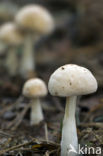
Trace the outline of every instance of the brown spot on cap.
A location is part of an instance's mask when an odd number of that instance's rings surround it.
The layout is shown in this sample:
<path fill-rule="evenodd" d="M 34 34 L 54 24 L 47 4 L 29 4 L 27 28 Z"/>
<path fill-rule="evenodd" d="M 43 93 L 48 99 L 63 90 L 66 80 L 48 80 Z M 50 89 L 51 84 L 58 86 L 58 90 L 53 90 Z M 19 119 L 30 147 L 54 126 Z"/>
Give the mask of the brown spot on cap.
<path fill-rule="evenodd" d="M 60 68 L 63 70 L 66 68 L 62 67 Z"/>
<path fill-rule="evenodd" d="M 55 95 L 58 96 L 58 92 L 55 92 Z"/>
<path fill-rule="evenodd" d="M 72 85 L 71 81 L 70 84 L 69 82 L 70 86 Z"/>

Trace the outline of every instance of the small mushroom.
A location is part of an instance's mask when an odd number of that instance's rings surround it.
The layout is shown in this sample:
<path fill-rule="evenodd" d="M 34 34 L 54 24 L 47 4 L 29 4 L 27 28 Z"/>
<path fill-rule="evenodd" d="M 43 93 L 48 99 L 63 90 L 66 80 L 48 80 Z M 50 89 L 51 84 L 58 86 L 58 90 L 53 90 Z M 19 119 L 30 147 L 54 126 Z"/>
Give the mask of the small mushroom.
<path fill-rule="evenodd" d="M 31 99 L 31 110 L 30 121 L 31 125 L 35 125 L 40 123 L 44 118 L 41 105 L 40 98 L 41 97 L 43 97 L 47 95 L 47 89 L 46 85 L 43 80 L 42 80 L 38 78 L 34 78 L 34 79 L 27 80 L 24 85 L 23 90 L 22 92 L 24 96 L 30 99 Z"/>
<path fill-rule="evenodd" d="M 71 148 L 72 146 L 78 153 L 78 141 L 76 127 L 75 114 L 76 106 L 76 102 L 77 96 L 82 95 L 90 94 L 96 91 L 97 89 L 97 82 L 95 78 L 89 70 L 83 67 L 77 65 L 71 64 L 67 64 L 69 65 L 65 65 L 59 68 L 51 75 L 48 86 L 50 94 L 54 96 L 66 97 L 66 105 L 64 118 L 63 123 L 62 135 L 61 146 L 61 156 L 75 156 L 76 154 L 72 152 L 68 153 Z"/>
<path fill-rule="evenodd" d="M 18 13 L 15 18 L 15 20 L 19 28 L 25 32 L 26 32 L 24 46 L 24 51 L 21 62 L 21 66 L 20 70 L 21 75 L 25 77 L 26 76 L 30 74 L 28 73 L 33 73 L 35 69 L 35 56 L 33 45 L 36 40 L 42 35 L 48 34 L 49 33 L 53 30 L 54 26 L 54 22 L 52 17 L 50 13 L 44 8 L 38 5 L 34 5 L 34 4 L 32 5 L 23 7 Z"/>
<path fill-rule="evenodd" d="M 23 41 L 23 36 L 19 31 L 14 23 L 10 22 L 9 22 L 5 24 L 3 24 L 0 28 L 0 40 L 6 44 L 4 45 L 7 45 L 9 49 L 8 53 L 7 54 L 6 61 L 6 65 L 11 76 L 15 76 L 17 74 L 18 64 L 17 54 L 16 52 L 17 48 Z"/>

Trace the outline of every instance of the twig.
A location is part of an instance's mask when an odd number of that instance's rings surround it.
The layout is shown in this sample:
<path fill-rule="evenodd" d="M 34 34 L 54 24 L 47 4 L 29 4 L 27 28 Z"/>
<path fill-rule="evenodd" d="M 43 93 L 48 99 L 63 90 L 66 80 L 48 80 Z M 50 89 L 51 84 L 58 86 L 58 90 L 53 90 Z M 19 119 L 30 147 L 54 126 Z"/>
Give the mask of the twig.
<path fill-rule="evenodd" d="M 15 129 L 19 126 L 23 119 L 25 115 L 25 114 L 30 106 L 31 105 L 26 105 L 28 106 L 25 106 L 24 110 L 20 113 L 18 115 L 8 126 L 7 128 L 9 129 L 10 127 L 12 130 L 17 130 Z M 13 126 L 14 126 L 15 127 L 13 127 Z M 12 128 L 11 128 L 11 127 L 12 127 Z"/>
<path fill-rule="evenodd" d="M 88 126 L 93 127 L 103 128 L 103 123 L 96 123 L 92 122 L 90 123 L 82 123 L 78 126 L 85 127 L 90 127 Z"/>
<path fill-rule="evenodd" d="M 48 136 L 48 129 L 47 124 L 46 122 L 44 126 L 45 130 L 45 138 L 47 142 L 49 141 Z"/>
<path fill-rule="evenodd" d="M 29 109 L 30 106 L 29 105 L 25 107 L 21 114 L 19 115 L 19 117 L 17 117 L 18 122 L 16 122 L 16 124 L 14 125 L 14 127 L 11 128 L 11 130 L 16 130 L 17 128 L 21 123 L 27 111 Z M 19 119 L 18 118 L 19 118 Z"/>
<path fill-rule="evenodd" d="M 0 116 L 1 116 L 7 111 L 11 110 L 13 106 L 11 105 L 7 106 L 4 107 L 6 108 L 2 108 L 4 109 L 0 111 Z"/>
<path fill-rule="evenodd" d="M 0 130 L 0 135 L 2 136 L 9 137 L 13 137 L 13 135 L 6 133 Z"/>
<path fill-rule="evenodd" d="M 12 104 L 8 104 L 10 105 L 4 107 L 3 110 L 0 111 L 0 115 L 4 114 L 5 112 L 11 110 L 12 108 L 17 106 L 18 104 L 18 102 L 19 104 L 22 99 L 21 95 L 13 105 Z"/>
<path fill-rule="evenodd" d="M 17 149 L 21 147 L 23 147 L 27 145 L 29 145 L 34 141 L 36 140 L 34 138 L 32 141 L 18 145 L 13 146 L 4 150 L 0 151 L 0 155 L 4 154 L 4 153 L 12 151 Z"/>

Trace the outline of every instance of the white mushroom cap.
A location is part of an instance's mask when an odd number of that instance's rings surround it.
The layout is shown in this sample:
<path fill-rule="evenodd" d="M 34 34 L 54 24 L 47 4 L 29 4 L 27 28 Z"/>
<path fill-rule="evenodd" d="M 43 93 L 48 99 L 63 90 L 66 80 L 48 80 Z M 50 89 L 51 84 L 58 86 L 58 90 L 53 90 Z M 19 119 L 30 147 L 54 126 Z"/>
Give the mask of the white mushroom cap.
<path fill-rule="evenodd" d="M 38 78 L 33 78 L 35 79 L 31 79 L 25 82 L 23 89 L 23 95 L 29 98 L 42 97 L 47 95 L 47 89 L 46 85 L 43 80 L 42 80 Z"/>
<path fill-rule="evenodd" d="M 0 40 L 9 45 L 18 45 L 22 43 L 23 41 L 23 37 L 21 33 L 19 31 L 14 23 L 10 22 L 9 22 L 5 24 L 3 24 L 0 28 Z"/>
<path fill-rule="evenodd" d="M 69 64 L 70 65 L 65 65 L 59 68 L 51 75 L 48 86 L 49 90 L 50 93 L 55 96 L 59 96 L 64 97 L 82 95 L 89 94 L 95 92 L 97 89 L 97 82 L 95 78 L 89 70 L 83 67 L 77 65 Z"/>
<path fill-rule="evenodd" d="M 28 30 L 34 31 L 42 34 L 48 33 L 52 31 L 54 27 L 54 24 L 53 19 L 49 12 L 44 8 L 38 5 L 31 5 L 29 6 L 23 7 L 18 13 L 16 17 L 16 21 L 19 26 Z"/>

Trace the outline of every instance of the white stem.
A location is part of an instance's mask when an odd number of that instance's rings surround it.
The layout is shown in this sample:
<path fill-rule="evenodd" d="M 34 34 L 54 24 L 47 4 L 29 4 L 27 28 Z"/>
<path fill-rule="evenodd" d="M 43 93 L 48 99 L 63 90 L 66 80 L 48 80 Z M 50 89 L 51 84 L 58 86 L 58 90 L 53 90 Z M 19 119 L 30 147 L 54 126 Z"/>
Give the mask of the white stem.
<path fill-rule="evenodd" d="M 34 52 L 33 43 L 32 35 L 30 34 L 28 34 L 25 39 L 24 44 L 24 48 L 21 61 L 20 71 L 21 75 L 25 77 L 26 74 L 29 74 L 29 72 L 33 72 L 35 68 Z"/>
<path fill-rule="evenodd" d="M 70 153 L 70 151 L 73 147 L 76 151 L 77 153 L 78 151 L 78 141 L 76 127 L 75 115 L 76 105 L 76 101 L 77 97 L 75 96 L 71 96 L 73 97 L 68 97 L 66 101 L 65 115 L 64 117 L 63 126 L 62 133 L 61 148 L 61 156 L 74 156 L 78 155 L 76 153 L 71 151 Z"/>
<path fill-rule="evenodd" d="M 37 98 L 36 98 L 32 100 L 31 105 L 31 116 L 30 114 L 31 125 L 35 125 L 38 124 L 44 119 L 42 109 L 40 102 L 41 101 Z"/>
<path fill-rule="evenodd" d="M 9 72 L 11 76 L 15 76 L 17 74 L 18 66 L 18 60 L 16 50 L 17 50 L 16 47 L 10 47 L 10 48 L 7 55 L 6 60 L 6 64 L 8 71 Z"/>

